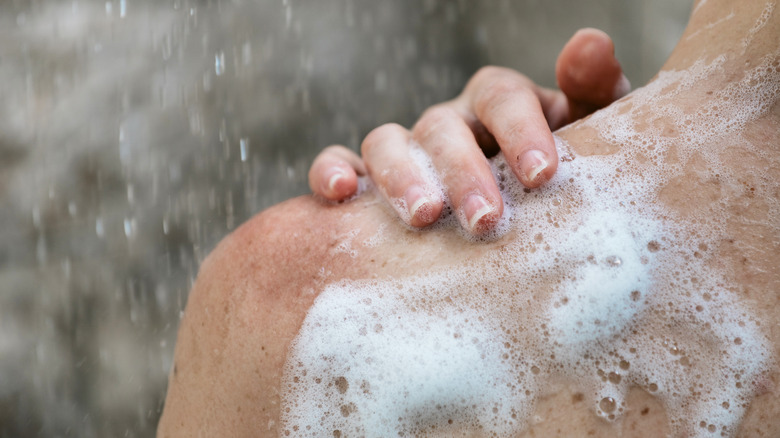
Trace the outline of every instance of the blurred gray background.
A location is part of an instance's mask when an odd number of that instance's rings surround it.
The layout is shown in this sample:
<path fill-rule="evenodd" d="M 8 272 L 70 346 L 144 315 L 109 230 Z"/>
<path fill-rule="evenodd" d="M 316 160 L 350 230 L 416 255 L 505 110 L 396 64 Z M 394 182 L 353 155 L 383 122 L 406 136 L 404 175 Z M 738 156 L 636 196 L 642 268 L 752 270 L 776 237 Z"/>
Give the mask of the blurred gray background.
<path fill-rule="evenodd" d="M 409 126 L 426 106 L 454 97 L 480 65 L 495 64 L 516 68 L 543 85 L 554 87 L 554 63 L 558 52 L 578 27 L 598 27 L 614 37 L 617 55 L 634 87 L 644 84 L 660 67 L 682 32 L 692 1 L 568 0 L 564 1 L 354 0 L 0 0 L 0 437 L 67 436 L 83 437 L 152 436 L 162 408 L 178 323 L 200 262 L 223 236 L 255 213 L 284 199 L 307 192 L 306 171 L 320 148 L 338 142 L 356 149 L 370 128 L 392 121 Z"/>

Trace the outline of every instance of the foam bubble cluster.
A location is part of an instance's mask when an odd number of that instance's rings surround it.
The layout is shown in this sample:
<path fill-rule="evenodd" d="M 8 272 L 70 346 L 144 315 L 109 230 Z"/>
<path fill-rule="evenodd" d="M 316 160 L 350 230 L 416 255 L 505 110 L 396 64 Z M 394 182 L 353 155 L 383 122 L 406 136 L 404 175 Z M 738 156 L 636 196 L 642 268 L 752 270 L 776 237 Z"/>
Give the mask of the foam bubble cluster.
<path fill-rule="evenodd" d="M 282 417 L 285 433 L 294 436 L 414 436 L 422 434 L 509 436 L 527 428 L 537 400 L 554 382 L 575 382 L 596 413 L 609 421 L 619 419 L 626 409 L 625 397 L 631 387 L 640 387 L 663 402 L 675 434 L 691 436 L 733 435 L 773 357 L 760 323 L 732 292 L 734 285 L 709 262 L 708 249 L 727 235 L 727 192 L 702 215 L 680 216 L 656 200 L 662 187 L 683 173 L 683 166 L 695 153 L 702 156 L 707 169 L 727 184 L 739 181 L 721 155 L 727 138 L 741 140 L 742 129 L 770 109 L 780 94 L 780 66 L 777 56 L 767 59 L 737 83 L 708 95 L 692 110 L 677 106 L 674 97 L 723 68 L 724 58 L 696 64 L 686 71 L 662 73 L 653 83 L 584 122 L 620 149 L 614 155 L 574 157 L 565 142 L 556 138 L 563 161 L 554 180 L 538 191 L 526 192 L 518 185 L 500 156 L 493 162 L 516 237 L 505 249 L 486 254 L 472 266 L 455 266 L 411 278 L 333 283 L 318 296 L 290 350 L 284 372 Z M 772 217 L 779 217 L 778 205 L 770 205 Z M 350 251 L 361 245 L 354 239 Z"/>

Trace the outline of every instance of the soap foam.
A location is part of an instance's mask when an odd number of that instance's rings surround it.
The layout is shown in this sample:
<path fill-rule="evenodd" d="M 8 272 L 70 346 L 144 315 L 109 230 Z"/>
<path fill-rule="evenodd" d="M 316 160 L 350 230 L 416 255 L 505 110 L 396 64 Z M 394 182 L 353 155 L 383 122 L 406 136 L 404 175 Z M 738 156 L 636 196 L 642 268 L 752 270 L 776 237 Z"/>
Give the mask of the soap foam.
<path fill-rule="evenodd" d="M 692 246 L 703 252 L 726 237 L 727 198 L 713 204 L 714 214 L 684 219 L 657 202 L 657 193 L 673 178 L 683 174 L 682 166 L 695 152 L 702 155 L 708 167 L 728 184 L 739 180 L 721 160 L 726 136 L 739 136 L 746 125 L 768 111 L 780 92 L 780 70 L 776 57 L 766 59 L 740 82 L 711 94 L 692 113 L 675 106 L 674 95 L 722 70 L 725 59 L 697 63 L 687 71 L 663 71 L 654 82 L 584 122 L 621 149 L 611 156 L 574 157 L 563 140 L 555 137 L 562 159 L 556 178 L 537 191 L 526 192 L 518 184 L 500 155 L 492 162 L 511 218 L 502 232 L 515 228 L 517 235 L 505 250 L 489 253 L 474 266 L 460 266 L 406 279 L 346 282 L 328 285 L 316 300 L 290 350 L 284 372 L 282 418 L 286 435 L 299 436 L 412 436 L 428 433 L 509 436 L 527 428 L 537 399 L 555 382 L 575 381 L 597 415 L 616 421 L 626 411 L 625 396 L 635 385 L 656 396 L 664 405 L 676 436 L 733 436 L 766 371 L 775 365 L 769 343 L 750 310 L 739 302 L 725 276 L 708 264 L 708 257 L 692 257 Z M 666 152 L 682 143 L 691 147 L 679 150 L 679 166 L 667 160 Z M 779 215 L 778 205 L 770 205 L 772 215 Z M 444 226 L 458 227 L 451 217 Z"/>
<path fill-rule="evenodd" d="M 419 188 L 423 190 L 424 196 L 432 200 L 441 200 L 446 203 L 449 201 L 445 190 L 437 173 L 434 165 L 431 159 L 416 142 L 410 142 L 409 155 L 413 163 L 417 168 L 417 173 L 422 179 L 422 186 Z M 396 197 L 392 197 L 386 192 L 382 186 L 378 186 L 384 196 L 394 208 L 405 224 L 411 224 L 410 206 L 404 196 Z M 383 172 L 399 172 L 394 169 L 392 170 L 388 169 Z M 427 222 L 434 222 L 436 218 L 428 218 Z M 409 229 L 414 229 L 410 225 Z"/>
<path fill-rule="evenodd" d="M 757 33 L 768 23 L 771 16 L 774 10 L 775 4 L 774 2 L 770 2 L 766 4 L 764 9 L 756 21 L 752 28 L 748 31 L 748 35 L 742 40 L 744 50 L 745 49 L 750 46 Z"/>

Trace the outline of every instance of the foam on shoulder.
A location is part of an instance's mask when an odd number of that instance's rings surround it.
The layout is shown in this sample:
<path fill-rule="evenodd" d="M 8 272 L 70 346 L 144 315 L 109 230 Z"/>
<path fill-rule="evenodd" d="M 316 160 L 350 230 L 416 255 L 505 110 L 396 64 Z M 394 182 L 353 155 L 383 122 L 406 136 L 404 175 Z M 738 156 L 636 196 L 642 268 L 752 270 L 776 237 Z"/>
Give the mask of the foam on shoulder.
<path fill-rule="evenodd" d="M 562 139 L 555 138 L 563 157 L 555 180 L 530 193 L 518 185 L 500 156 L 492 162 L 506 202 L 507 228 L 518 227 L 515 240 L 503 251 L 487 254 L 473 266 L 451 267 L 412 278 L 383 281 L 344 282 L 328 286 L 316 300 L 290 350 L 284 373 L 283 414 L 284 430 L 292 436 L 377 436 L 418 435 L 434 431 L 456 435 L 475 431 L 490 436 L 506 436 L 526 429 L 537 399 L 556 382 L 574 382 L 590 402 L 594 413 L 608 420 L 618 420 L 626 410 L 625 398 L 629 388 L 639 386 L 663 402 L 676 435 L 694 436 L 733 435 L 765 372 L 776 363 L 760 323 L 732 292 L 734 286 L 705 256 L 712 244 L 727 237 L 728 192 L 710 206 L 707 214 L 683 218 L 656 201 L 661 188 L 683 173 L 682 165 L 696 153 L 704 157 L 708 171 L 730 185 L 740 181 L 723 161 L 724 138 L 739 140 L 745 126 L 767 112 L 780 91 L 780 69 L 776 58 L 767 58 L 739 83 L 715 92 L 691 111 L 678 106 L 673 96 L 718 72 L 725 60 L 696 64 L 687 72 L 664 72 L 654 82 L 585 122 L 620 150 L 612 156 L 575 157 Z M 679 157 L 670 159 L 670 150 L 677 149 Z"/>

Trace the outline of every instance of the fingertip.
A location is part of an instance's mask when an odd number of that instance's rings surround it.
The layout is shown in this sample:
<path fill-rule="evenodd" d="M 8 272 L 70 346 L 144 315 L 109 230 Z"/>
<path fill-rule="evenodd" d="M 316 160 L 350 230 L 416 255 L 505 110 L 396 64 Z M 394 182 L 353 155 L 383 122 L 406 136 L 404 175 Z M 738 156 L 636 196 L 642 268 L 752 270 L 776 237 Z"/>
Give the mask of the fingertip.
<path fill-rule="evenodd" d="M 333 166 L 324 172 L 320 186 L 319 194 L 327 199 L 334 201 L 340 201 L 348 198 L 357 192 L 357 175 L 353 169 L 345 163 L 341 165 Z"/>
<path fill-rule="evenodd" d="M 621 66 L 615 56 L 615 46 L 610 37 L 602 31 L 591 28 L 586 28 L 578 31 L 567 43 L 562 50 L 556 63 L 556 76 L 559 87 L 569 99 L 579 102 L 584 102 L 599 108 L 607 105 L 615 100 L 616 92 L 624 90 L 618 87 L 626 87 Z"/>
<path fill-rule="evenodd" d="M 314 194 L 331 201 L 342 201 L 356 194 L 358 186 L 357 174 L 365 174 L 365 167 L 360 157 L 346 147 L 338 145 L 332 145 L 325 148 L 318 154 L 309 170 L 308 176 L 309 186 Z"/>
<path fill-rule="evenodd" d="M 532 149 L 525 152 L 519 157 L 516 173 L 522 184 L 529 188 L 536 188 L 552 178 L 557 169 L 557 154 L 554 150 L 550 152 L 544 152 L 539 149 Z"/>
<path fill-rule="evenodd" d="M 556 151 L 554 149 L 552 153 L 547 155 L 548 163 L 546 167 L 538 176 L 535 182 L 537 183 L 537 187 L 543 184 L 552 179 L 557 171 L 557 169 L 559 162 L 559 157 Z"/>
<path fill-rule="evenodd" d="M 409 225 L 420 228 L 430 225 L 438 219 L 443 209 L 443 202 L 438 197 L 426 192 L 423 188 L 416 185 L 408 188 L 404 196 L 406 204 Z"/>
<path fill-rule="evenodd" d="M 600 57 L 614 58 L 615 47 L 612 39 L 607 33 L 599 29 L 593 28 L 582 28 L 575 33 L 565 45 L 561 53 L 562 57 L 566 52 L 579 53 L 592 56 L 596 55 Z"/>
<path fill-rule="evenodd" d="M 443 209 L 443 202 L 436 200 L 428 200 L 417 207 L 411 217 L 410 225 L 414 227 L 421 228 L 428 226 L 437 221 Z"/>
<path fill-rule="evenodd" d="M 584 27 L 586 28 L 579 29 L 569 41 L 574 41 L 575 39 L 586 38 L 592 39 L 595 38 L 607 42 L 612 45 L 612 40 L 607 33 L 599 29 L 590 27 Z"/>
<path fill-rule="evenodd" d="M 462 216 L 461 221 L 464 228 L 471 234 L 475 236 L 480 236 L 493 229 L 500 219 L 503 213 L 503 203 L 499 200 L 489 200 L 480 193 L 470 193 L 462 203 Z"/>

